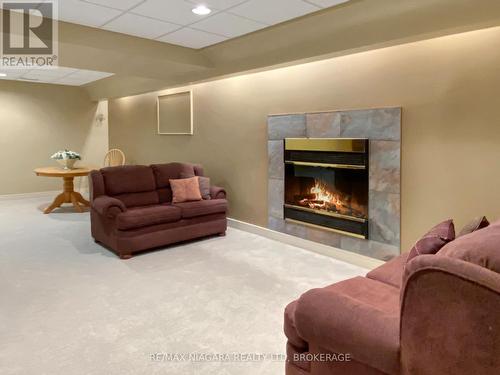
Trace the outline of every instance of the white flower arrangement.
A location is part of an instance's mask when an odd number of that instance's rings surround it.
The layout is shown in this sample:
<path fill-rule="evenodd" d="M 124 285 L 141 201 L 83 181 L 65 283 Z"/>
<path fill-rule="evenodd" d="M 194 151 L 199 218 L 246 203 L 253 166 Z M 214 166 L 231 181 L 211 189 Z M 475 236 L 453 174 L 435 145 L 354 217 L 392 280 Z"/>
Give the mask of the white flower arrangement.
<path fill-rule="evenodd" d="M 58 160 L 81 160 L 81 156 L 77 153 L 76 152 L 65 149 L 64 151 L 59 151 L 52 155 L 51 158 L 51 159 Z"/>

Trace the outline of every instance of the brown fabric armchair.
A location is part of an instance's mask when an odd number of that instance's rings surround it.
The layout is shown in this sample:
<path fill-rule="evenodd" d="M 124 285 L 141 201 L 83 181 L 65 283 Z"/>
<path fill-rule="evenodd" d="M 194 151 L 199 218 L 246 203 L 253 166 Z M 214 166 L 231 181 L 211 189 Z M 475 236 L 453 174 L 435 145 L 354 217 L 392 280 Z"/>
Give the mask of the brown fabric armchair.
<path fill-rule="evenodd" d="M 486 228 L 460 238 L 448 244 L 435 255 L 421 255 L 407 263 L 405 254 L 368 273 L 366 277 L 358 277 L 323 288 L 308 291 L 285 308 L 285 333 L 288 338 L 286 375 L 307 375 L 346 374 L 359 375 L 372 374 L 439 375 L 443 374 L 466 375 L 475 374 L 488 375 L 499 374 L 500 368 L 500 222 Z M 341 360 L 333 354 L 345 354 L 349 360 Z"/>
<path fill-rule="evenodd" d="M 98 171 L 92 171 L 90 175 L 91 201 L 91 233 L 95 240 L 114 251 L 123 259 L 129 258 L 136 252 L 196 238 L 217 234 L 221 235 L 225 234 L 227 223 L 226 215 L 227 209 L 226 193 L 223 188 L 212 186 L 210 190 L 211 199 L 193 202 L 173 203 L 169 180 L 189 176 L 203 176 L 202 166 L 183 163 L 170 163 L 147 166 L 124 166 L 104 168 Z"/>

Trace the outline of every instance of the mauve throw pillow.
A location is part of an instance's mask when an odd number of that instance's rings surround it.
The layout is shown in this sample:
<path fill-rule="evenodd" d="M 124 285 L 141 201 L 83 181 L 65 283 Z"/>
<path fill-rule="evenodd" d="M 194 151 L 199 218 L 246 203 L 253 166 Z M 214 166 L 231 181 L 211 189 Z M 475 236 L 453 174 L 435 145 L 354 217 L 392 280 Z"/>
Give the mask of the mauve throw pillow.
<path fill-rule="evenodd" d="M 192 178 L 178 179 L 171 179 L 169 180 L 172 191 L 173 196 L 172 201 L 174 203 L 180 203 L 190 201 L 198 201 L 202 200 L 199 186 L 198 177 L 190 177 Z"/>
<path fill-rule="evenodd" d="M 435 226 L 420 239 L 417 241 L 410 251 L 408 256 L 407 261 L 408 262 L 415 257 L 419 255 L 428 254 L 435 254 L 445 245 L 449 242 L 455 239 L 455 233 L 453 220 L 449 219 Z"/>
<path fill-rule="evenodd" d="M 500 222 L 496 222 L 483 229 L 474 232 L 466 236 L 459 238 L 448 244 L 439 251 L 438 256 L 445 256 L 455 258 L 487 268 L 500 274 Z"/>
<path fill-rule="evenodd" d="M 463 227 L 457 237 L 458 238 L 489 226 L 489 222 L 485 216 L 482 216 L 475 218 Z"/>
<path fill-rule="evenodd" d="M 208 200 L 211 199 L 210 190 L 210 178 L 208 177 L 201 176 L 197 176 L 198 178 L 200 191 L 201 195 L 204 200 Z M 189 175 L 185 173 L 181 173 L 179 177 L 183 179 L 186 178 L 190 178 L 194 176 L 190 175 Z"/>
<path fill-rule="evenodd" d="M 200 192 L 204 200 L 209 200 L 211 199 L 210 190 L 210 178 L 208 177 L 198 176 Z"/>

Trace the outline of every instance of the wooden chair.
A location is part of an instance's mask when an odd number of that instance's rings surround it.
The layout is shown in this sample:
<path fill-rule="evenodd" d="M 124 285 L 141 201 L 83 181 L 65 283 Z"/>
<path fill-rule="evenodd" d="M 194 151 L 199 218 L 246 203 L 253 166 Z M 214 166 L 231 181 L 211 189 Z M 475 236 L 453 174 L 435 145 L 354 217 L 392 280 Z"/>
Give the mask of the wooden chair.
<path fill-rule="evenodd" d="M 104 160 L 104 166 L 106 167 L 117 166 L 121 166 L 125 164 L 125 156 L 123 152 L 119 149 L 110 149 L 106 154 Z"/>

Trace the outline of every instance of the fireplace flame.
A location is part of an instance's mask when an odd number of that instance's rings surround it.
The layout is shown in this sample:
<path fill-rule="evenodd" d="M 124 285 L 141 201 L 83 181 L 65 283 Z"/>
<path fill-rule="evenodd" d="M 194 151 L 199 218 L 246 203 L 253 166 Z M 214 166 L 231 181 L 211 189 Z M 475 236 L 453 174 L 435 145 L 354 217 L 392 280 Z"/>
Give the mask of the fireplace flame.
<path fill-rule="evenodd" d="M 327 202 L 335 203 L 338 199 L 335 195 L 330 192 L 317 180 L 315 182 L 315 186 L 314 186 L 310 189 L 310 193 L 315 195 L 315 200 L 318 201 L 323 201 L 323 206 Z"/>
<path fill-rule="evenodd" d="M 351 216 L 365 218 L 368 216 L 365 208 L 355 201 L 353 203 L 351 195 L 346 195 L 341 192 L 333 192 L 329 190 L 328 185 L 319 179 L 315 179 L 314 184 L 308 191 L 309 192 L 297 197 L 295 201 L 301 206 L 317 210 L 323 210 Z"/>
<path fill-rule="evenodd" d="M 314 199 L 304 199 L 300 201 L 301 204 L 306 205 L 314 209 L 326 209 L 333 206 L 340 208 L 342 204 L 340 197 L 334 194 L 327 189 L 325 185 L 318 180 L 315 180 L 315 185 L 310 189 L 310 193 L 314 195 Z"/>

